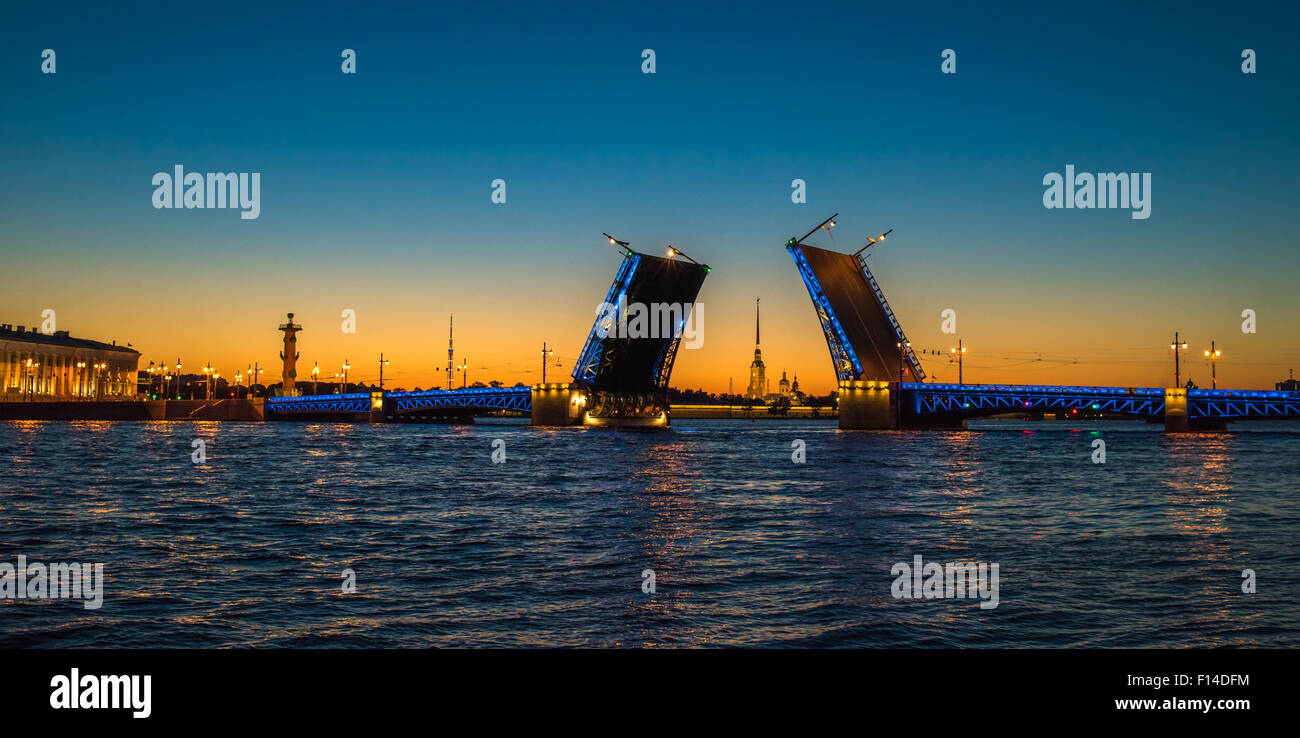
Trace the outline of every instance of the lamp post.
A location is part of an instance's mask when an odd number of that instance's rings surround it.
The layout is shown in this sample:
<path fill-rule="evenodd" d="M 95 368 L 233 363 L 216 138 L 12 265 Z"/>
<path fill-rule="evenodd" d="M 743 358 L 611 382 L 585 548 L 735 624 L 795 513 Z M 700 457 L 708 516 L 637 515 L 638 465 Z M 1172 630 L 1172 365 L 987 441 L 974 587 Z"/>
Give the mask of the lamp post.
<path fill-rule="evenodd" d="M 871 246 L 886 239 L 893 229 L 891 228 L 877 237 L 868 237 L 867 240 L 869 242 L 856 252 L 853 257 L 857 257 L 865 251 Z M 865 262 L 865 257 L 861 260 Z"/>
<path fill-rule="evenodd" d="M 317 395 L 318 383 L 318 378 L 320 370 L 317 362 L 315 362 L 313 368 L 311 372 L 313 377 L 313 395 Z"/>
<path fill-rule="evenodd" d="M 708 272 L 712 270 L 706 265 L 702 264 L 672 245 L 667 245 L 667 257 L 677 256 L 681 256 L 691 263 L 695 265 L 704 267 L 705 271 Z"/>
<path fill-rule="evenodd" d="M 899 354 L 899 383 L 896 402 L 897 409 L 896 411 L 897 427 L 902 428 L 901 421 L 903 404 L 902 397 L 902 384 L 905 378 L 904 367 L 904 358 L 906 350 L 910 348 L 910 342 L 896 342 Z"/>
<path fill-rule="evenodd" d="M 32 358 L 28 358 L 25 363 L 26 371 L 24 386 L 25 391 L 24 394 L 26 401 L 32 401 L 34 394 L 34 377 L 35 369 L 41 365 L 37 362 L 33 362 Z"/>
<path fill-rule="evenodd" d="M 103 398 L 102 381 L 102 376 L 104 371 L 107 367 L 107 363 L 104 362 L 94 363 L 93 367 L 95 371 L 95 379 L 94 383 L 96 390 L 96 399 L 99 400 Z"/>
<path fill-rule="evenodd" d="M 209 361 L 202 369 L 205 376 L 205 400 L 210 400 L 212 393 L 212 377 L 213 369 Z"/>
<path fill-rule="evenodd" d="M 180 360 L 178 356 L 177 362 L 175 366 L 176 372 L 176 385 L 177 399 L 179 399 L 180 391 L 181 373 L 182 365 Z"/>
<path fill-rule="evenodd" d="M 963 369 L 963 359 L 966 349 L 962 344 L 960 339 L 958 347 L 951 348 L 951 353 L 956 355 L 959 366 L 959 385 L 964 384 Z"/>
<path fill-rule="evenodd" d="M 462 363 L 457 368 L 463 372 L 462 385 L 462 389 L 467 388 L 467 374 L 468 362 L 467 357 L 462 359 Z"/>
<path fill-rule="evenodd" d="M 383 387 L 383 372 L 384 366 L 388 365 L 390 362 L 384 359 L 382 351 L 379 357 L 379 388 L 382 393 Z"/>
<path fill-rule="evenodd" d="M 542 383 L 546 384 L 546 372 L 547 358 L 553 354 L 553 350 L 548 350 L 546 342 L 544 342 L 542 350 Z"/>
<path fill-rule="evenodd" d="M 85 374 L 84 370 L 87 365 L 84 361 L 79 361 L 75 363 L 78 370 L 78 397 L 83 398 L 85 397 Z"/>
<path fill-rule="evenodd" d="M 241 372 L 237 371 L 235 378 L 236 379 L 235 388 L 236 397 L 238 397 L 238 390 L 241 384 L 243 376 Z"/>
<path fill-rule="evenodd" d="M 1175 356 L 1175 387 L 1181 389 L 1182 387 L 1181 380 L 1179 351 L 1187 348 L 1187 343 L 1179 341 L 1179 334 L 1176 330 L 1174 342 L 1170 344 L 1170 348 L 1174 350 Z"/>
<path fill-rule="evenodd" d="M 899 350 L 899 380 L 900 384 L 904 381 L 905 377 L 904 361 L 905 349 L 910 348 L 910 342 L 896 342 L 896 346 Z"/>
<path fill-rule="evenodd" d="M 1217 389 L 1216 363 L 1218 358 L 1221 354 L 1221 352 L 1215 348 L 1215 342 L 1212 340 L 1210 349 L 1204 351 L 1204 355 L 1208 358 L 1211 364 L 1212 376 L 1212 389 Z"/>
<path fill-rule="evenodd" d="M 351 367 L 349 362 L 346 358 L 341 368 L 343 374 L 342 393 L 347 393 L 348 377 L 348 373 Z"/>

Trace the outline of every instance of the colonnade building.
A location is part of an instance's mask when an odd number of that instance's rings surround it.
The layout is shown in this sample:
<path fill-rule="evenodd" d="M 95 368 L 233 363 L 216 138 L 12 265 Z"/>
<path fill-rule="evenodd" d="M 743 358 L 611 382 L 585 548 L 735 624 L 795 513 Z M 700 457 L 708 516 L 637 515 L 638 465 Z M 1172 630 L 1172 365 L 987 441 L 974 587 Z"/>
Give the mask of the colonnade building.
<path fill-rule="evenodd" d="M 137 372 L 140 353 L 130 347 L 71 337 L 67 331 L 57 331 L 51 334 L 41 333 L 35 328 L 0 323 L 0 401 L 103 399 L 132 399 L 137 394 Z"/>

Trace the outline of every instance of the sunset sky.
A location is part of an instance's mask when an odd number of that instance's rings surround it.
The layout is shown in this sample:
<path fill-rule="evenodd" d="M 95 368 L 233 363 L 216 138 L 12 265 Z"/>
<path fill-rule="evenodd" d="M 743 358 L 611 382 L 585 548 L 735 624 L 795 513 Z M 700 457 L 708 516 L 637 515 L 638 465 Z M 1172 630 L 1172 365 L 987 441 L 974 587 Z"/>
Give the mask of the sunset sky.
<path fill-rule="evenodd" d="M 567 376 L 620 260 L 602 230 L 660 256 L 669 242 L 714 268 L 703 288 L 705 344 L 677 355 L 673 386 L 743 392 L 753 349 L 754 298 L 763 298 L 763 352 L 773 387 L 785 369 L 810 393 L 832 390 L 835 375 L 816 317 L 784 244 L 838 210 L 840 226 L 810 243 L 852 252 L 870 235 L 895 229 L 869 262 L 915 348 L 947 351 L 959 338 L 969 347 L 966 382 L 1170 385 L 1174 330 L 1190 344 L 1186 375 L 1209 387 L 1202 350 L 1218 342 L 1220 387 L 1270 388 L 1300 364 L 1298 70 L 1290 57 L 1300 11 L 1242 4 L 1163 11 L 1118 4 L 1068 14 L 1049 5 L 927 4 L 925 9 L 783 3 L 716 11 L 690 4 L 608 5 L 420 4 L 381 9 L 346 3 L 288 11 L 225 3 L 222 14 L 174 4 L 132 11 L 100 6 L 59 13 L 32 4 L 10 7 L 0 34 L 0 321 L 34 326 L 47 308 L 73 336 L 129 342 L 149 360 L 214 365 L 227 376 L 255 361 L 274 370 L 285 312 L 301 323 L 299 379 L 318 361 L 327 377 L 349 358 L 354 380 L 373 381 L 381 350 L 394 386 L 444 384 L 448 315 L 455 312 L 457 357 L 469 356 L 469 381 L 538 382 L 541 342 L 549 342 Z M 178 165 L 195 172 L 261 172 L 261 217 L 244 221 L 237 210 L 154 209 L 151 178 Z M 1046 210 L 1042 177 L 1070 165 L 1082 172 L 1150 172 L 1152 217 L 1135 221 L 1126 210 Z M 932 380 L 957 380 L 946 358 L 920 357 Z M 957 335 L 940 333 L 942 310 L 957 311 Z M 345 47 L 357 52 L 357 75 L 339 71 Z M 957 52 L 957 74 L 939 72 L 945 48 Z M 41 51 L 57 52 L 57 73 L 41 74 Z M 357 334 L 340 331 L 344 308 L 357 311 Z M 795 177 L 807 182 L 807 204 L 790 202 Z M 506 180 L 507 203 L 491 203 L 491 181 Z M 1240 70 L 1246 47 L 1257 52 L 1258 74 Z M 1257 312 L 1257 334 L 1241 332 L 1244 309 Z M 655 50 L 656 74 L 642 74 L 642 51 Z"/>

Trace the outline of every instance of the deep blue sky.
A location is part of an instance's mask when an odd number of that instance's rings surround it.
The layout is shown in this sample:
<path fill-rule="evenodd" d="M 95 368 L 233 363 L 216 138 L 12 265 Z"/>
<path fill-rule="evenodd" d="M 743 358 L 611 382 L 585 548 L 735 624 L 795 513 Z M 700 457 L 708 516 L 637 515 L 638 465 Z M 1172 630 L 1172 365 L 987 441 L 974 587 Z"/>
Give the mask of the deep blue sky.
<path fill-rule="evenodd" d="M 680 356 L 674 384 L 724 389 L 730 375 L 741 385 L 752 348 L 752 299 L 764 296 L 768 366 L 798 371 L 808 389 L 830 389 L 830 365 L 805 293 L 780 245 L 838 209 L 842 225 L 831 245 L 856 250 L 863 236 L 893 227 L 897 236 L 872 261 L 914 344 L 945 349 L 952 339 L 937 330 L 940 309 L 958 309 L 960 334 L 979 350 L 975 380 L 1160 383 L 1172 329 L 1203 343 L 1218 336 L 1256 385 L 1282 377 L 1297 351 L 1297 81 L 1291 54 L 1300 13 L 1293 4 L 1094 4 L 1068 11 L 1055 4 L 706 4 L 580 5 L 312 3 L 289 9 L 223 2 L 220 12 L 167 4 L 132 7 L 12 5 L 0 30 L 0 245 L 4 258 L 0 319 L 31 324 L 50 306 L 74 334 L 131 341 L 146 353 L 233 364 L 274 358 L 276 321 L 290 309 L 304 321 L 303 360 L 333 367 L 346 355 L 395 354 L 409 385 L 431 383 L 449 311 L 463 321 L 463 347 L 503 380 L 533 367 L 532 344 L 548 338 L 575 356 L 618 260 L 598 234 L 605 229 L 654 254 L 670 241 L 716 267 L 701 297 L 707 307 L 706 348 Z M 154 210 L 150 177 L 180 162 L 190 171 L 261 171 L 262 216 L 249 222 L 228 211 Z M 1152 172 L 1152 218 L 1137 222 L 1121 211 L 1046 211 L 1041 177 L 1072 163 L 1082 171 Z M 1025 374 L 1012 359 L 1035 353 L 1080 364 Z M 343 337 L 336 328 L 341 307 L 359 310 L 360 334 Z M 1241 308 L 1260 310 L 1260 333 L 1246 338 L 1237 328 Z M 341 49 L 357 50 L 358 75 L 340 74 Z M 790 179 L 808 182 L 808 205 L 790 203 Z M 40 75 L 40 51 L 58 52 L 58 74 Z M 489 182 L 507 180 L 508 204 L 491 205 Z M 939 74 L 943 48 L 957 50 L 957 75 Z M 1259 73 L 1241 74 L 1241 49 L 1257 50 Z M 640 74 L 642 48 L 657 51 L 657 74 Z"/>

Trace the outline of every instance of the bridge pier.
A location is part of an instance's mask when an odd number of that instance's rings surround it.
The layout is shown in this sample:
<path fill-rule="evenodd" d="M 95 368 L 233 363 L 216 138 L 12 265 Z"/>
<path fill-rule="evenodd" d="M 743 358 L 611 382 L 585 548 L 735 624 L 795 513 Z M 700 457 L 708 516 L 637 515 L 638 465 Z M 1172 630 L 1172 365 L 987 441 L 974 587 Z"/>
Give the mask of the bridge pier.
<path fill-rule="evenodd" d="M 560 383 L 535 384 L 531 389 L 531 424 L 537 426 L 643 427 L 651 428 L 668 426 L 668 410 L 661 398 L 641 393 L 629 394 L 593 391 L 579 384 Z"/>
<path fill-rule="evenodd" d="M 1203 431 L 1223 431 L 1227 429 L 1227 421 L 1221 418 L 1208 417 L 1191 417 L 1189 411 L 1187 390 L 1179 388 L 1165 388 L 1165 405 L 1164 418 L 1165 432 L 1179 433 Z"/>
<path fill-rule="evenodd" d="M 570 426 L 582 424 L 586 408 L 586 392 L 568 383 L 546 383 L 533 385 L 531 389 L 531 426 Z"/>
<path fill-rule="evenodd" d="M 881 380 L 853 380 L 840 382 L 838 398 L 839 412 L 839 428 L 843 430 L 952 429 L 966 430 L 965 418 L 948 415 L 924 416 L 906 412 L 906 400 L 904 396 L 904 410 L 900 416 L 899 400 L 901 392 L 898 383 Z"/>
<path fill-rule="evenodd" d="M 1191 430 L 1186 390 L 1179 388 L 1165 388 L 1164 420 L 1165 432 L 1187 432 Z"/>
<path fill-rule="evenodd" d="M 891 430 L 898 429 L 897 414 L 890 382 L 875 380 L 850 380 L 839 382 L 838 403 L 839 428 L 843 430 Z"/>

